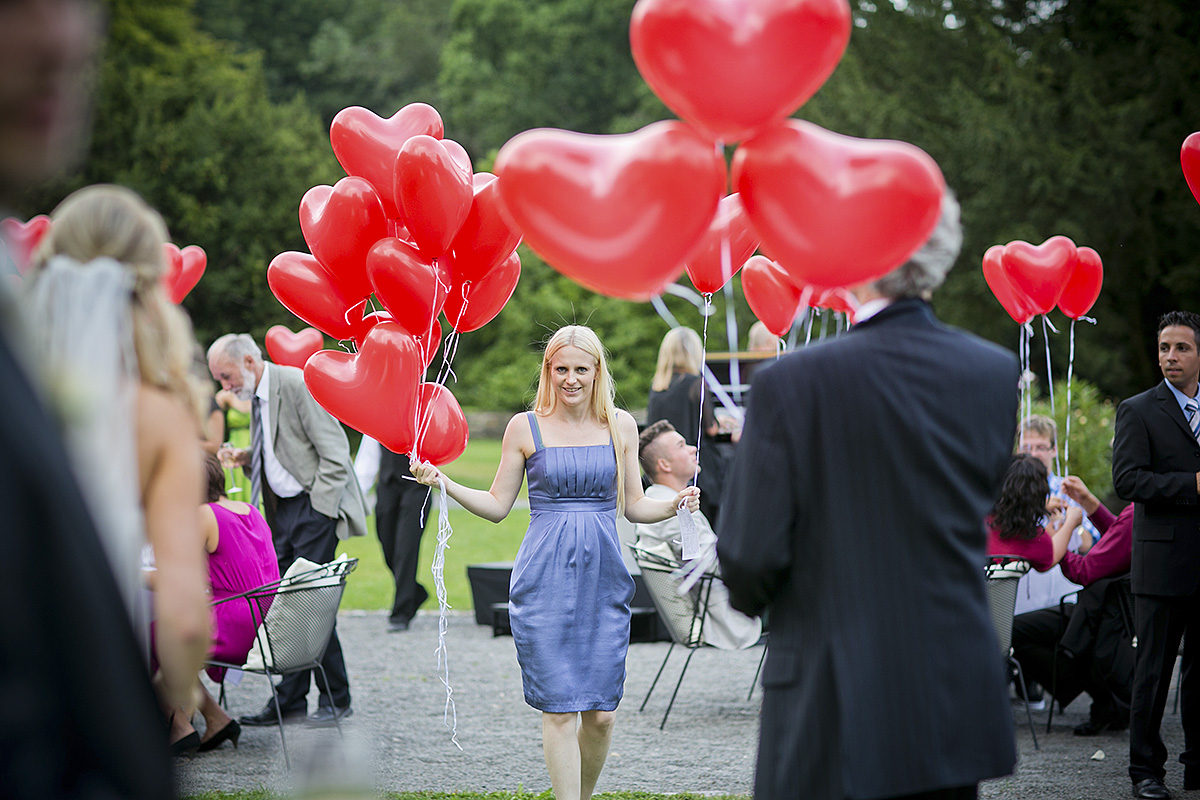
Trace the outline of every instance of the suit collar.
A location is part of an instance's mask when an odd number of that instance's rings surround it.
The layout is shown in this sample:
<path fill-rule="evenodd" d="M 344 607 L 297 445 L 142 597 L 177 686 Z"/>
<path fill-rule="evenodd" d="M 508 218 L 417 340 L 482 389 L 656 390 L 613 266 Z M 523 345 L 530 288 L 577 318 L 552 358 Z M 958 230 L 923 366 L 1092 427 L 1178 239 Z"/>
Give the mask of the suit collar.
<path fill-rule="evenodd" d="M 898 299 L 866 320 L 851 327 L 851 332 L 868 328 L 891 321 L 902 321 L 909 322 L 926 321 L 932 323 L 935 319 L 930 304 L 921 298 L 911 297 Z"/>
<path fill-rule="evenodd" d="M 1192 442 L 1196 441 L 1175 395 L 1164 378 L 1155 388 L 1155 395 L 1161 409 L 1166 414 L 1174 421 Z"/>

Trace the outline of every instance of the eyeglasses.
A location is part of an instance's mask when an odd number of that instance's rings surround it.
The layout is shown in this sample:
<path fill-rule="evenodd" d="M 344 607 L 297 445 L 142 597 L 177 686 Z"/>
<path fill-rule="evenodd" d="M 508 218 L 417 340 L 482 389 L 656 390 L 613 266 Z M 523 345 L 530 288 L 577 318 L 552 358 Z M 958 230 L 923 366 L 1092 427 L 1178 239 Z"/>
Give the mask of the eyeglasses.
<path fill-rule="evenodd" d="M 1054 446 L 1040 443 L 1035 444 L 1024 444 L 1020 445 L 1019 450 L 1026 453 L 1037 453 L 1050 452 L 1054 450 Z"/>

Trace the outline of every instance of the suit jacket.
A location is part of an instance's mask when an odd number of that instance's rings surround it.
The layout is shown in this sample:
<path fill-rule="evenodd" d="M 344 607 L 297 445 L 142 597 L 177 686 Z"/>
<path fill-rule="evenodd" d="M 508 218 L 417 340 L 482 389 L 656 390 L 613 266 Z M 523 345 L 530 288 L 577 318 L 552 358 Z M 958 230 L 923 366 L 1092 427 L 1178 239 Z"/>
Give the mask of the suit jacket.
<path fill-rule="evenodd" d="M 264 367 L 271 371 L 269 412 L 273 425 L 273 447 L 280 464 L 299 481 L 309 495 L 313 509 L 326 516 L 338 520 L 337 535 L 339 539 L 366 534 L 365 502 L 354 471 L 347 438 L 339 423 L 314 400 L 304 384 L 302 369 L 268 363 Z"/>
<path fill-rule="evenodd" d="M 1117 410 L 1112 463 L 1114 488 L 1119 496 L 1135 503 L 1133 526 L 1132 589 L 1135 594 L 1178 596 L 1194 594 L 1200 582 L 1200 498 L 1197 493 L 1196 473 L 1200 471 L 1200 449 L 1173 394 L 1164 381 L 1155 387 L 1122 402 Z"/>
<path fill-rule="evenodd" d="M 734 606 L 749 614 L 772 606 L 755 798 L 876 798 L 967 785 L 1011 772 L 1017 756 L 1002 660 L 985 599 L 985 518 L 997 495 L 1012 452 L 1018 406 L 1018 363 L 1010 352 L 937 322 L 925 301 L 901 299 L 839 338 L 786 356 L 757 374 L 718 529 L 718 555 Z"/>

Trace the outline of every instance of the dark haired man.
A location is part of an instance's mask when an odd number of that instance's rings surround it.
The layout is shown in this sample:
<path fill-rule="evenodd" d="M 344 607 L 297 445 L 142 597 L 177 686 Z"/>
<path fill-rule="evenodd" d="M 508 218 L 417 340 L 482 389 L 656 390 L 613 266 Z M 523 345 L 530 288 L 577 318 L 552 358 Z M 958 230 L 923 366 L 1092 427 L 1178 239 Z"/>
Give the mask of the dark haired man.
<path fill-rule="evenodd" d="M 1193 641 L 1200 641 L 1200 436 L 1200 407 L 1197 392 L 1200 369 L 1200 315 L 1176 310 L 1161 317 L 1157 336 L 1159 365 L 1165 380 L 1155 387 L 1122 402 L 1117 411 L 1112 463 L 1114 488 L 1120 497 L 1134 502 L 1132 588 L 1135 598 L 1135 626 L 1138 642 L 1131 710 L 1129 769 L 1135 798 L 1169 798 L 1164 782 L 1167 751 L 1159 733 L 1176 652 L 1185 630 Z M 1185 751 L 1179 758 L 1184 765 L 1184 789 L 1200 789 L 1200 680 L 1193 668 L 1196 648 L 1184 652 L 1181 686 Z"/>

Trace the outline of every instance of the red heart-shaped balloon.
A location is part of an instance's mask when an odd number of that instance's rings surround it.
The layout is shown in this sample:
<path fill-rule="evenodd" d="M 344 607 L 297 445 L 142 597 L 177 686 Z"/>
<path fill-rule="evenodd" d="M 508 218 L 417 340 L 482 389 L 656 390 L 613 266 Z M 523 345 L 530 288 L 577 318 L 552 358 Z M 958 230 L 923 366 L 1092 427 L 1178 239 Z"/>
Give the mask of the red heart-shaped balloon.
<path fill-rule="evenodd" d="M 453 461 L 465 451 L 469 436 L 468 424 L 458 401 L 445 386 L 435 383 L 422 383 L 418 388 L 418 425 L 414 456 L 417 461 L 426 461 L 435 465 L 442 465 Z"/>
<path fill-rule="evenodd" d="M 1016 293 L 1028 299 L 1031 310 L 1038 314 L 1045 314 L 1054 308 L 1070 274 L 1076 258 L 1076 247 L 1072 240 L 1064 236 L 1054 236 L 1037 246 L 1018 240 L 1011 242 L 1005 246 L 1001 259 L 1002 265 Z"/>
<path fill-rule="evenodd" d="M 382 202 L 370 182 L 359 177 L 347 177 L 340 180 L 332 187 L 324 185 L 315 186 L 306 192 L 300 203 L 300 227 L 310 250 L 342 290 L 344 296 L 351 299 L 367 297 L 372 290 L 365 268 L 366 255 L 375 242 L 388 235 L 388 226 Z"/>
<path fill-rule="evenodd" d="M 469 155 L 464 147 L 458 142 L 454 140 L 442 138 L 441 141 L 446 151 L 459 166 L 469 175 L 473 175 L 474 170 L 472 162 Z"/>
<path fill-rule="evenodd" d="M 629 39 L 634 60 L 645 81 L 671 110 L 720 141 L 737 142 L 790 115 L 814 94 L 834 70 L 850 39 L 851 13 L 847 0 L 639 0 L 632 13 Z"/>
<path fill-rule="evenodd" d="M 754 230 L 737 194 L 733 193 L 721 199 L 716 213 L 706 233 L 685 260 L 687 274 L 698 291 L 710 294 L 720 290 L 754 252 L 758 245 L 758 235 Z"/>
<path fill-rule="evenodd" d="M 275 325 L 268 329 L 265 336 L 265 344 L 268 355 L 274 363 L 302 369 L 310 356 L 321 350 L 324 344 L 324 337 L 320 331 L 310 327 L 294 332 L 282 325 Z"/>
<path fill-rule="evenodd" d="M 376 325 L 382 322 L 389 322 L 397 324 L 391 313 L 385 310 L 371 312 L 352 322 L 354 329 L 353 339 L 357 349 L 361 349 L 367 333 Z M 417 342 L 422 354 L 423 369 L 427 369 L 435 356 L 442 339 L 442 331 L 440 323 L 435 321 L 428 332 L 424 335 L 413 337 Z M 349 316 L 354 317 L 353 309 Z"/>
<path fill-rule="evenodd" d="M 994 245 L 986 251 L 982 261 L 982 269 L 985 280 L 995 296 L 1013 320 L 1022 325 L 1029 321 L 1035 314 L 1028 299 L 1016 291 L 1002 265 L 1002 258 L 1005 249 L 1003 245 Z"/>
<path fill-rule="evenodd" d="M 793 284 L 789 275 L 781 266 L 763 256 L 752 256 L 746 262 L 741 271 L 742 288 L 747 302 L 755 316 L 776 336 L 783 336 L 790 330 L 800 304 L 801 290 Z"/>
<path fill-rule="evenodd" d="M 27 273 L 31 265 L 31 257 L 34 250 L 50 229 L 50 218 L 45 215 L 37 215 L 24 222 L 14 218 L 6 218 L 0 221 L 0 237 L 9 244 L 11 258 L 22 276 Z"/>
<path fill-rule="evenodd" d="M 844 289 L 829 289 L 814 295 L 810 301 L 810 306 L 818 308 L 828 309 L 832 311 L 846 314 L 853 317 L 857 307 L 857 301 Z"/>
<path fill-rule="evenodd" d="M 346 299 L 330 275 L 312 255 L 296 251 L 279 253 L 270 263 L 267 270 L 268 285 L 275 297 L 293 314 L 336 340 L 353 339 L 357 327 L 350 319 L 362 320 L 361 309 L 355 318 L 351 316 L 351 307 L 364 305 Z"/>
<path fill-rule="evenodd" d="M 1071 319 L 1077 319 L 1087 314 L 1097 299 L 1103 283 L 1103 270 L 1101 258 L 1095 250 L 1089 247 L 1078 247 L 1074 266 L 1058 300 L 1058 308 Z"/>
<path fill-rule="evenodd" d="M 614 297 L 642 300 L 657 294 L 682 271 L 682 261 L 709 226 L 725 187 L 725 162 L 710 142 L 682 122 L 656 122 L 638 131 L 619 135 L 589 135 L 557 130 L 537 130 L 520 133 L 503 146 L 495 162 L 504 213 L 527 243 L 556 269 L 591 290 Z"/>
<path fill-rule="evenodd" d="M 394 170 L 394 192 L 406 226 L 425 258 L 436 258 L 446 251 L 470 211 L 473 196 L 472 175 L 469 165 L 464 168 L 438 138 L 417 134 L 403 144 L 396 158 Z"/>
<path fill-rule="evenodd" d="M 305 382 L 314 399 L 332 415 L 352 428 L 370 436 L 395 453 L 410 453 L 414 439 L 418 383 L 422 372 L 420 351 L 414 337 L 395 323 L 381 322 L 373 327 L 367 335 L 359 352 L 355 354 L 324 349 L 310 357 L 304 367 Z"/>
<path fill-rule="evenodd" d="M 196 245 L 189 245 L 181 249 L 169 242 L 164 244 L 167 267 L 161 279 L 161 283 L 170 301 L 175 304 L 179 304 L 199 281 L 205 271 L 207 258 L 204 250 Z"/>
<path fill-rule="evenodd" d="M 335 115 L 330 127 L 330 141 L 335 155 L 348 175 L 363 177 L 372 184 L 378 193 L 389 218 L 399 218 L 399 206 L 393 192 L 393 174 L 396 157 L 404 142 L 415 135 L 427 135 L 440 139 L 445 131 L 439 113 L 433 107 L 423 103 L 413 103 L 403 107 L 390 117 L 385 119 L 364 108 L 356 106 L 344 108 Z"/>
<path fill-rule="evenodd" d="M 1181 148 L 1181 164 L 1185 179 L 1195 199 L 1200 203 L 1200 132 L 1196 132 L 1189 135 L 1185 140 Z"/>
<path fill-rule="evenodd" d="M 375 290 L 375 294 L 399 324 L 416 335 L 422 335 L 428 331 L 442 308 L 450 282 L 447 268 L 430 264 L 413 246 L 394 238 L 385 238 L 376 243 L 367 256 L 367 273 Z"/>
<path fill-rule="evenodd" d="M 453 280 L 457 283 L 480 280 L 490 270 L 513 253 L 520 241 L 520 235 L 506 220 L 501 212 L 500 189 L 494 175 L 487 173 L 476 173 L 471 209 L 444 257 L 450 267 Z"/>
<path fill-rule="evenodd" d="M 917 147 L 903 142 L 859 139 L 830 132 L 808 122 L 791 120 L 744 143 L 735 153 L 733 161 L 734 184 L 763 244 L 795 280 L 819 288 L 849 287 L 880 277 L 905 262 L 929 237 L 939 218 L 945 183 L 936 162 Z"/>
<path fill-rule="evenodd" d="M 479 329 L 495 318 L 512 296 L 520 276 L 520 259 L 518 253 L 513 252 L 509 257 L 476 281 L 464 283 L 456 283 L 446 297 L 443 312 L 454 330 L 464 333 Z"/>

